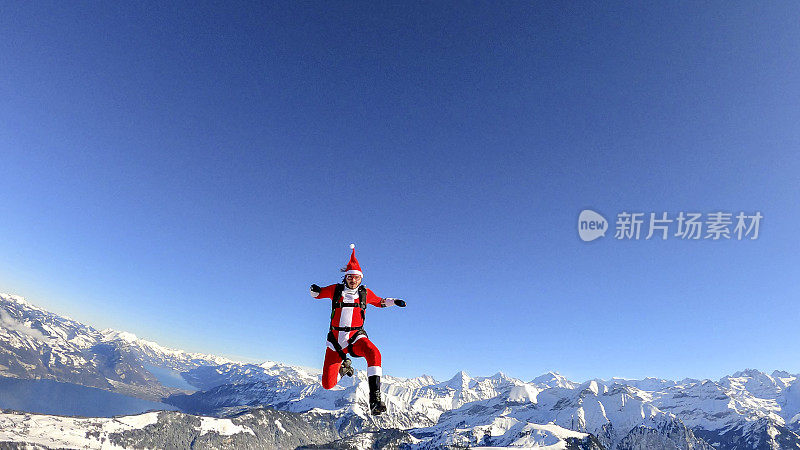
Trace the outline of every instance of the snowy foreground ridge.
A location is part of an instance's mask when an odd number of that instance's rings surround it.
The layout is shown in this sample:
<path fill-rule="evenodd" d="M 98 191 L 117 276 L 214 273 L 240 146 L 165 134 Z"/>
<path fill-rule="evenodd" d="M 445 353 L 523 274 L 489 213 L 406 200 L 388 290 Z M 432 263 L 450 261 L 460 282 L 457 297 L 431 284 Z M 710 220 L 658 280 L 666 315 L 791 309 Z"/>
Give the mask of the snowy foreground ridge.
<path fill-rule="evenodd" d="M 128 333 L 96 329 L 29 304 L 20 297 L 0 293 L 0 409 L 0 448 L 337 448 L 346 449 L 379 448 L 476 448 L 489 447 L 562 449 L 800 449 L 800 376 L 778 371 L 768 374 L 749 369 L 717 380 L 591 380 L 580 384 L 550 372 L 527 382 L 499 373 L 489 377 L 471 377 L 462 371 L 446 382 L 423 376 L 408 379 L 385 376 L 382 388 L 388 412 L 375 418 L 367 413 L 367 382 L 362 370 L 330 392 L 321 388 L 318 371 L 269 361 L 259 365 L 164 348 Z"/>
<path fill-rule="evenodd" d="M 110 418 L 82 418 L 16 413 L 0 414 L 0 441 L 15 441 L 61 448 L 98 448 L 111 449 L 124 447 L 110 442 L 109 435 L 122 434 L 127 431 L 138 431 L 157 424 L 161 413 L 157 412 L 149 412 L 139 415 Z M 229 436 L 241 433 L 254 434 L 252 430 L 246 427 L 236 425 L 229 419 L 202 417 L 196 422 L 187 426 L 200 436 L 211 433 L 221 436 Z M 24 441 L 17 438 L 21 436 L 25 436 Z"/>

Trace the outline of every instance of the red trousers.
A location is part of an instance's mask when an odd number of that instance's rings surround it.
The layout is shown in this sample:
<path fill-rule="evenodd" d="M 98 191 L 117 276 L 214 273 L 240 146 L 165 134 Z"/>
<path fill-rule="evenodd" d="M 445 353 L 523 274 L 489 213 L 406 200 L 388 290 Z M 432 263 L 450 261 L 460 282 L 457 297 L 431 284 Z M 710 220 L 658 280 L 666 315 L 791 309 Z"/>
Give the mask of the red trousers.
<path fill-rule="evenodd" d="M 366 358 L 368 366 L 368 375 L 381 375 L 381 355 L 378 349 L 367 337 L 363 337 L 354 343 L 350 348 L 349 354 L 358 357 L 362 357 Z M 337 383 L 339 379 L 339 369 L 342 362 L 342 357 L 335 351 L 327 347 L 323 367 L 322 380 L 322 384 L 325 389 L 332 389 Z"/>

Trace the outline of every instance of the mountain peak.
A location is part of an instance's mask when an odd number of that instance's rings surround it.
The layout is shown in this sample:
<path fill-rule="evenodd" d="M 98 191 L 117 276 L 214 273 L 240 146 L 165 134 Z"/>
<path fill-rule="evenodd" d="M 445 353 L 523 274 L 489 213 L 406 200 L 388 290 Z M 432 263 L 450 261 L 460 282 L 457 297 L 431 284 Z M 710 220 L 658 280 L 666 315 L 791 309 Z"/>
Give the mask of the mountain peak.
<path fill-rule="evenodd" d="M 112 340 L 119 339 L 129 343 L 132 343 L 138 340 L 138 337 L 133 333 L 123 331 L 119 331 L 112 329 L 108 328 L 101 331 L 102 335 L 108 340 Z"/>
<path fill-rule="evenodd" d="M 541 387 L 542 385 L 546 387 L 561 387 L 572 388 L 578 385 L 577 384 L 569 380 L 558 372 L 556 371 L 550 371 L 533 379 L 531 382 Z"/>
<path fill-rule="evenodd" d="M 584 392 L 589 392 L 596 396 L 601 392 L 607 392 L 607 387 L 599 383 L 597 379 L 593 379 L 583 383 L 579 387 L 580 390 Z"/>
<path fill-rule="evenodd" d="M 549 371 L 545 373 L 536 378 L 537 379 L 558 379 L 564 377 L 557 371 Z"/>
<path fill-rule="evenodd" d="M 770 375 L 774 378 L 796 378 L 796 375 L 794 375 L 786 371 L 782 370 L 776 370 Z"/>
<path fill-rule="evenodd" d="M 455 388 L 459 389 L 468 387 L 471 380 L 472 380 L 470 376 L 463 370 L 457 373 L 456 375 L 446 382 L 446 385 Z"/>
<path fill-rule="evenodd" d="M 489 377 L 489 379 L 501 381 L 507 380 L 511 380 L 511 378 L 501 371 L 499 371 L 493 375 Z"/>
<path fill-rule="evenodd" d="M 0 293 L 0 298 L 20 304 L 26 306 L 32 306 L 31 304 L 27 302 L 23 296 L 16 295 L 14 294 Z"/>
<path fill-rule="evenodd" d="M 744 377 L 751 378 L 757 378 L 761 377 L 768 376 L 767 374 L 756 369 L 747 368 L 741 371 L 738 371 L 731 375 L 731 378 L 740 378 Z"/>

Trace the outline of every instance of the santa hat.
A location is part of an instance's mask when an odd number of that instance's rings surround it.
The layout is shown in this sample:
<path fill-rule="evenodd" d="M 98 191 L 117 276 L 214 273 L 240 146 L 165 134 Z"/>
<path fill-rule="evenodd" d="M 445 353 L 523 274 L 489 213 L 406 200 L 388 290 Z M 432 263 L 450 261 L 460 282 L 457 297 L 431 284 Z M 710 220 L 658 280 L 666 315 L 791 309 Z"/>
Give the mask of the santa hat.
<path fill-rule="evenodd" d="M 350 259 L 346 267 L 342 268 L 341 271 L 345 273 L 345 275 L 355 274 L 359 275 L 363 277 L 363 274 L 360 267 L 355 255 L 355 244 L 350 244 L 350 248 L 352 249 Z"/>

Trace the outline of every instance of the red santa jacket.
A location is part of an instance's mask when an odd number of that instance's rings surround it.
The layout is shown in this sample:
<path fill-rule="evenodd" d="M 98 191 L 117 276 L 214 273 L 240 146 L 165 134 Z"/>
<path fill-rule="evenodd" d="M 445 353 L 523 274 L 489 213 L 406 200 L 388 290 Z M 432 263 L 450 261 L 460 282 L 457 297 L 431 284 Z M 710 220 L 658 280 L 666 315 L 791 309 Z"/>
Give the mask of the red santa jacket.
<path fill-rule="evenodd" d="M 359 306 L 343 306 L 334 310 L 330 325 L 333 327 L 359 327 L 363 326 L 363 321 Z M 358 288 L 354 289 L 350 289 L 345 286 L 342 292 L 341 302 L 346 303 L 359 303 Z M 371 289 L 366 288 L 366 302 L 374 306 L 381 307 L 386 307 L 385 299 L 378 297 Z M 332 299 L 337 285 L 333 284 L 320 289 L 320 291 L 316 296 L 312 291 L 312 296 L 319 299 L 325 298 Z"/>

